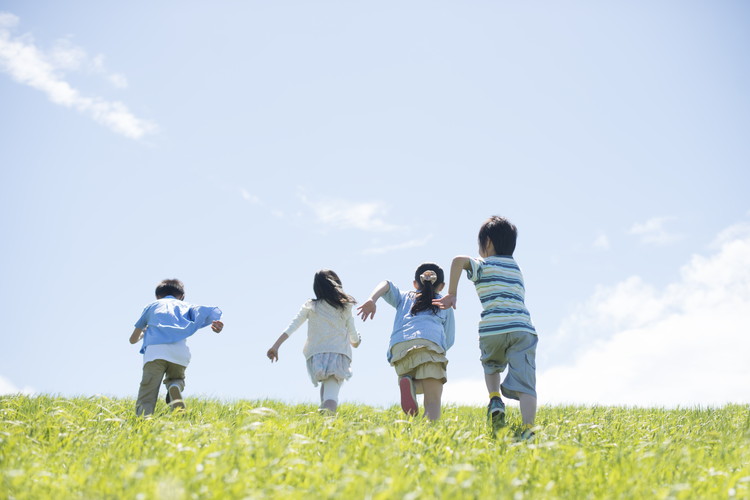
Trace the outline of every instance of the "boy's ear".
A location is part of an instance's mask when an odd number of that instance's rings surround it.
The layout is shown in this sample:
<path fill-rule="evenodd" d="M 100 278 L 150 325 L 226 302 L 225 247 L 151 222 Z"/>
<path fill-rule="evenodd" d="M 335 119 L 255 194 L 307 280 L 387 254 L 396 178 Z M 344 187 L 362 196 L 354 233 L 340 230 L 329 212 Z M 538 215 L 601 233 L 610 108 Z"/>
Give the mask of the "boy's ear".
<path fill-rule="evenodd" d="M 437 292 L 441 292 L 445 286 L 445 283 L 442 283 L 435 288 L 435 289 Z"/>

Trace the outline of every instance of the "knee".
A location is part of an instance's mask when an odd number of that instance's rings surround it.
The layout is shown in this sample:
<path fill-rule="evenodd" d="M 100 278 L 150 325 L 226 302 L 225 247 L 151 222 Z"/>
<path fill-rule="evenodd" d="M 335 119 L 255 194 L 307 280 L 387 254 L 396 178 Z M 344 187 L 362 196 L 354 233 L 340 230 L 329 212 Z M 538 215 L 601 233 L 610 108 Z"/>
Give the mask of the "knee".
<path fill-rule="evenodd" d="M 422 379 L 422 385 L 424 392 L 425 403 L 430 402 L 435 400 L 439 401 L 441 397 L 443 389 L 443 384 L 440 380 L 430 378 L 430 379 Z"/>

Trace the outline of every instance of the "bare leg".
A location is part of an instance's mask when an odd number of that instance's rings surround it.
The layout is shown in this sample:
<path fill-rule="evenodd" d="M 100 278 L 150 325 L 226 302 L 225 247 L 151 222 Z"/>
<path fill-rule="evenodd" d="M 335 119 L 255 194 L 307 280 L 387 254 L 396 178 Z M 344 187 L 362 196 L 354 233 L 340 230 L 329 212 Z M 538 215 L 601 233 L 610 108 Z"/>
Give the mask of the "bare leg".
<path fill-rule="evenodd" d="M 443 388 L 443 383 L 439 380 L 432 378 L 421 379 L 424 395 L 424 399 L 425 415 L 429 420 L 434 421 L 439 419 L 441 415 L 441 399 Z"/>
<path fill-rule="evenodd" d="M 522 416 L 523 425 L 529 427 L 533 426 L 537 408 L 537 398 L 531 395 L 519 392 L 520 409 Z"/>
<path fill-rule="evenodd" d="M 487 389 L 490 394 L 496 392 L 500 392 L 501 373 L 495 373 L 493 374 L 485 374 L 485 380 Z"/>

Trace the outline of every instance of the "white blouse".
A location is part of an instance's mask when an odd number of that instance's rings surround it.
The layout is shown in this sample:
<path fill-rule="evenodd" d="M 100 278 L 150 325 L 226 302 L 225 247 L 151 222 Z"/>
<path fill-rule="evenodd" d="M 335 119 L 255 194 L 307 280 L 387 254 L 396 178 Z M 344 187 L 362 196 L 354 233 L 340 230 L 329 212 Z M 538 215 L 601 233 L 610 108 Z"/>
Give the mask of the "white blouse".
<path fill-rule="evenodd" d="M 301 326 L 304 322 L 308 320 L 308 331 L 307 338 L 303 351 L 304 357 L 309 358 L 316 354 L 331 352 L 343 354 L 351 359 L 352 354 L 350 341 L 356 343 L 361 339 L 355 328 L 352 312 L 352 304 L 347 304 L 341 309 L 334 307 L 322 300 L 308 300 L 301 308 L 297 315 L 283 332 L 289 336 Z"/>

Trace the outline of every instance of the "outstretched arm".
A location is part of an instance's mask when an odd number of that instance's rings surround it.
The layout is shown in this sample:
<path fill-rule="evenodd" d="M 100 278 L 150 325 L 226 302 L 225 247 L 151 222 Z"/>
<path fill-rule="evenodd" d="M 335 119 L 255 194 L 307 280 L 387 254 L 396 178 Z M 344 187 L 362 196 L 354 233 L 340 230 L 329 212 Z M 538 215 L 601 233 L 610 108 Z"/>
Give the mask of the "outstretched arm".
<path fill-rule="evenodd" d="M 133 344 L 137 343 L 138 341 L 142 339 L 143 335 L 143 330 L 139 328 L 135 328 L 129 339 L 130 343 Z"/>
<path fill-rule="evenodd" d="M 377 285 L 370 295 L 369 299 L 357 308 L 357 313 L 365 322 L 368 318 L 373 319 L 377 308 L 376 303 L 378 299 L 388 292 L 390 286 L 388 281 L 383 281 Z"/>
<path fill-rule="evenodd" d="M 446 309 L 451 307 L 456 308 L 458 283 L 462 272 L 471 268 L 471 258 L 467 256 L 456 256 L 453 260 L 451 265 L 449 287 L 448 293 L 439 299 L 435 299 L 431 302 L 442 309 Z"/>
<path fill-rule="evenodd" d="M 285 333 L 282 333 L 272 347 L 267 351 L 267 357 L 273 362 L 278 360 L 278 351 L 281 345 L 287 340 L 289 336 Z"/>

